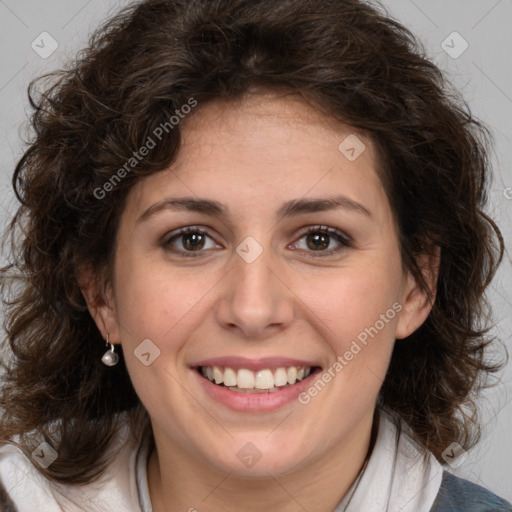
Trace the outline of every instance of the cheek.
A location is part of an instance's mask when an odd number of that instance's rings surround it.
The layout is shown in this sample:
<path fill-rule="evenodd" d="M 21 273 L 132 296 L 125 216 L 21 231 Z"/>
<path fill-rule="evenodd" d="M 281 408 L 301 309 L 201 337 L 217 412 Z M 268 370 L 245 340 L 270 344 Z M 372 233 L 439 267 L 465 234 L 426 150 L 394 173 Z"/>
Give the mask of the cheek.
<path fill-rule="evenodd" d="M 356 393 L 373 395 L 384 378 L 395 339 L 396 327 L 401 306 L 398 301 L 400 288 L 399 268 L 393 264 L 385 266 L 376 264 L 363 267 L 341 269 L 334 278 L 331 272 L 329 277 L 311 279 L 297 295 L 305 297 L 304 302 L 313 314 L 310 316 L 330 348 L 332 365 L 337 359 L 339 364 L 331 368 L 333 373 L 344 377 L 334 379 L 338 383 L 351 388 Z"/>
<path fill-rule="evenodd" d="M 133 343 L 144 338 L 152 338 L 161 342 L 166 342 L 172 336 L 174 331 L 179 330 L 183 321 L 200 302 L 205 293 L 212 285 L 209 281 L 210 277 L 206 276 L 202 273 L 176 270 L 170 266 L 148 260 L 124 257 L 119 259 L 118 272 L 116 276 L 117 315 L 120 327 L 124 334 L 123 342 Z"/>
<path fill-rule="evenodd" d="M 362 268 L 342 268 L 335 275 L 331 272 L 322 277 L 318 276 L 303 283 L 297 293 L 308 307 L 335 333 L 344 331 L 353 333 L 353 329 L 359 327 L 360 330 L 374 324 L 379 318 L 381 314 L 385 313 L 400 296 L 399 278 L 395 269 L 376 266 L 372 268 L 368 267 Z"/>

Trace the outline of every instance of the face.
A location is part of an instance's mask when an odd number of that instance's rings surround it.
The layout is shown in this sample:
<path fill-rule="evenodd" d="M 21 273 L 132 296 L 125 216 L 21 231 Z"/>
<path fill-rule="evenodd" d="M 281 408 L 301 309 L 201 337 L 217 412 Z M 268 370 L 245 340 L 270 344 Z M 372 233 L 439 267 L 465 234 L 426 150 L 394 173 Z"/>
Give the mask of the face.
<path fill-rule="evenodd" d="M 183 144 L 176 162 L 168 169 L 139 181 L 130 191 L 118 230 L 110 304 L 92 311 L 100 329 L 115 343 L 121 343 L 132 382 L 152 421 L 157 450 L 217 470 L 243 475 L 289 474 L 315 464 L 327 464 L 348 456 L 367 443 L 378 392 L 384 379 L 395 339 L 409 335 L 428 315 L 423 296 L 410 276 L 403 270 L 392 211 L 377 172 L 378 159 L 370 141 L 347 126 L 333 123 L 299 100 L 259 94 L 235 104 L 209 103 L 182 122 Z"/>

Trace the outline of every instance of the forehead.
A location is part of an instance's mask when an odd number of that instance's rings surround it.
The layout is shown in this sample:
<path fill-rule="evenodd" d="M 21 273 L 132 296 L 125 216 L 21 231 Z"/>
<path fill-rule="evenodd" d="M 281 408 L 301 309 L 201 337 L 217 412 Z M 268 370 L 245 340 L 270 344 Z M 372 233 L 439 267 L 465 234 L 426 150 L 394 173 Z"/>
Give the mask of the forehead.
<path fill-rule="evenodd" d="M 296 95 L 278 95 L 270 93 L 259 93 L 251 95 L 247 95 L 236 101 L 212 101 L 203 106 L 199 105 L 194 114 L 184 120 L 181 125 L 183 132 L 183 148 L 188 150 L 199 149 L 204 145 L 242 145 L 245 151 L 251 149 L 260 150 L 261 155 L 271 156 L 276 154 L 276 146 L 284 145 L 281 149 L 284 155 L 294 156 L 286 153 L 286 147 L 292 147 L 296 152 L 301 145 L 306 149 L 316 149 L 337 154 L 340 142 L 350 135 L 357 136 L 361 141 L 365 140 L 367 162 L 374 158 L 374 150 L 368 137 L 360 133 L 356 133 L 355 129 L 320 112 L 321 111 Z M 272 145 L 272 154 L 264 150 Z"/>
<path fill-rule="evenodd" d="M 322 114 L 316 109 L 297 97 L 259 94 L 228 102 L 214 101 L 197 107 L 194 113 L 180 123 L 182 143 L 176 159 L 169 170 L 145 178 L 136 184 L 130 192 L 130 200 L 139 210 L 166 194 L 209 197 L 213 195 L 221 202 L 243 204 L 248 208 L 264 199 L 267 206 L 310 195 L 317 197 L 339 191 L 376 206 L 385 199 L 376 168 L 378 164 L 371 139 L 350 127 Z M 258 203 L 258 212 L 263 206 Z"/>

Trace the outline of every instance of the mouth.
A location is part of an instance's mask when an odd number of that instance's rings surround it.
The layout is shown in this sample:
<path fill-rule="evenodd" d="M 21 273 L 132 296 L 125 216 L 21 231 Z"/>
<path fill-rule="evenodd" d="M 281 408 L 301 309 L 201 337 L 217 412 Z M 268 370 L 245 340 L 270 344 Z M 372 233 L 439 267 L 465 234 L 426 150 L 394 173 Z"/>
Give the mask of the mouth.
<path fill-rule="evenodd" d="M 298 402 L 298 398 L 312 383 L 322 371 L 323 366 L 319 358 L 311 359 L 302 359 L 286 356 L 246 357 L 242 356 L 223 356 L 219 356 L 196 361 L 189 365 L 196 382 L 204 395 L 223 408 L 229 409 L 238 413 L 247 413 L 251 415 L 262 413 L 271 413 L 285 407 L 295 407 Z"/>
<path fill-rule="evenodd" d="M 247 394 L 251 394 L 274 393 L 285 389 L 290 388 L 320 372 L 321 368 L 317 366 L 282 366 L 275 368 L 264 368 L 256 370 L 252 370 L 247 368 L 236 368 L 225 366 L 215 366 L 199 366 L 195 368 L 201 377 L 215 385 L 233 392 Z"/>

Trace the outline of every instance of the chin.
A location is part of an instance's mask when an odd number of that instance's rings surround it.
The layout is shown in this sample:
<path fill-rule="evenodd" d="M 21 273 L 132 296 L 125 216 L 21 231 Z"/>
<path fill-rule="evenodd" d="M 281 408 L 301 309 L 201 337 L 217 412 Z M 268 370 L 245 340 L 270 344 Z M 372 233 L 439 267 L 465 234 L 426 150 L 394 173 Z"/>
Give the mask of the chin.
<path fill-rule="evenodd" d="M 270 447 L 267 439 L 266 441 L 267 447 L 260 450 L 258 447 L 264 443 L 256 441 L 252 443 L 250 435 L 243 441 L 237 441 L 219 452 L 219 457 L 215 460 L 211 460 L 212 452 L 208 453 L 207 456 L 212 464 L 220 471 L 225 473 L 229 473 L 234 477 L 254 479 L 267 479 L 272 476 L 275 477 L 292 473 L 297 470 L 306 465 L 305 455 L 303 451 L 299 451 L 296 444 L 291 451 L 283 451 L 282 447 L 272 443 Z M 226 456 L 226 451 L 229 451 L 229 457 Z"/>

